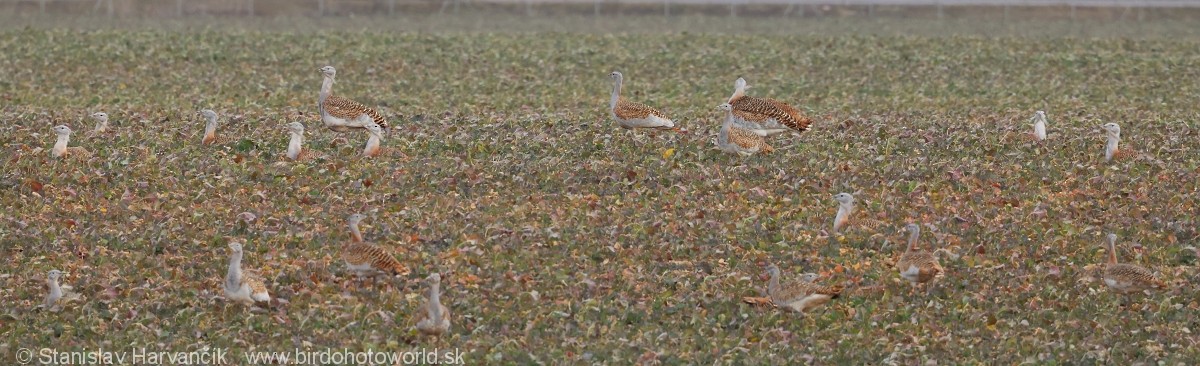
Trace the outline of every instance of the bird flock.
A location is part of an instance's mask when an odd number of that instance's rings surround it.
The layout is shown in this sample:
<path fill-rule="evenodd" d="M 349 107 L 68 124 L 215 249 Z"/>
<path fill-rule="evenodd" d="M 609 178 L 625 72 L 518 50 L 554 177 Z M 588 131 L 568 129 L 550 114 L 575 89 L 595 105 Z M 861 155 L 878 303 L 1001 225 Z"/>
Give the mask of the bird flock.
<path fill-rule="evenodd" d="M 771 136 L 790 131 L 800 133 L 808 130 L 814 121 L 792 105 L 778 100 L 747 95 L 748 86 L 744 78 L 737 78 L 731 96 L 716 108 L 722 112 L 721 125 L 715 143 L 717 149 L 743 157 L 771 153 L 775 150 L 766 140 Z M 334 95 L 332 91 L 337 71 L 332 65 L 319 68 L 323 78 L 318 97 L 318 110 L 322 124 L 333 132 L 363 131 L 368 135 L 361 156 L 369 158 L 379 156 L 385 131 L 389 126 L 379 112 L 353 100 Z M 747 302 L 772 304 L 780 309 L 804 313 L 840 297 L 844 289 L 842 285 L 820 285 L 817 274 L 807 273 L 790 282 L 784 281 L 780 268 L 770 263 L 766 268 L 769 276 L 764 300 Z M 340 249 L 346 271 L 360 278 L 392 278 L 409 274 L 413 271 L 381 246 L 366 241 L 358 226 L 367 216 L 356 213 L 348 216 L 346 225 L 350 239 Z M 921 225 L 909 222 L 905 227 L 909 237 L 904 251 L 895 262 L 895 270 L 900 278 L 913 284 L 913 289 L 923 285 L 927 294 L 947 275 L 939 260 L 939 254 L 949 253 L 943 249 L 931 250 L 919 246 Z M 251 307 L 272 301 L 268 283 L 254 271 L 245 268 L 243 243 L 232 241 L 228 244 L 229 260 L 223 287 L 225 300 Z M 1118 262 L 1116 248 L 1117 235 L 1109 233 L 1103 246 L 1108 252 L 1107 262 L 1095 272 L 1109 288 L 1127 299 L 1131 295 L 1154 289 L 1163 289 L 1167 286 L 1148 269 L 1131 264 Z M 609 74 L 613 84 L 608 110 L 614 122 L 623 129 L 677 130 L 677 124 L 659 109 L 623 98 L 624 74 L 616 71 Z M 425 335 L 441 336 L 450 330 L 452 312 L 442 301 L 441 274 L 431 270 L 425 281 L 428 287 L 424 302 L 414 315 L 416 330 Z M 838 207 L 832 225 L 832 232 L 838 234 L 853 227 L 874 231 L 890 224 L 856 214 L 856 199 L 850 192 L 832 196 Z M 281 127 L 290 137 L 284 156 L 290 160 L 308 160 L 314 154 L 304 148 L 305 126 L 300 122 L 291 122 Z M 55 158 L 91 155 L 84 147 L 70 146 L 71 129 L 63 124 L 53 127 L 56 139 L 49 153 Z M 1103 157 L 1107 161 L 1135 156 L 1131 149 L 1121 148 L 1121 127 L 1114 123 L 1101 125 L 1106 137 Z M 66 273 L 51 269 L 46 276 L 47 295 L 42 306 L 57 310 L 70 296 L 68 287 L 59 285 L 59 281 Z M 206 108 L 198 113 L 205 121 L 201 145 L 221 144 L 217 112 Z M 1029 138 L 1039 142 L 1047 140 L 1047 117 L 1045 111 L 1036 111 L 1033 116 Z M 90 115 L 97 123 L 91 134 L 108 132 L 109 116 L 102 111 Z"/>

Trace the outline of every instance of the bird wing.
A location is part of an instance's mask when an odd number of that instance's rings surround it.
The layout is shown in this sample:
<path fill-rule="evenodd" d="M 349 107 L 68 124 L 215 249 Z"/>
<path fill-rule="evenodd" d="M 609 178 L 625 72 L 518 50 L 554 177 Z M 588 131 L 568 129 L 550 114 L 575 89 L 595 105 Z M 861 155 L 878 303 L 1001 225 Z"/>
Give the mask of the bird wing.
<path fill-rule="evenodd" d="M 357 265 L 368 264 L 373 268 L 393 275 L 398 274 L 403 275 L 411 272 L 403 265 L 391 255 L 381 248 L 374 245 L 363 243 L 354 243 L 348 245 L 343 253 L 343 257 L 346 261 Z"/>
<path fill-rule="evenodd" d="M 331 95 L 326 98 L 323 106 L 327 114 L 334 117 L 347 120 L 357 119 L 364 114 L 368 115 L 374 122 L 384 129 L 388 129 L 388 124 L 376 110 L 355 101 L 349 99 Z"/>
<path fill-rule="evenodd" d="M 627 101 L 622 98 L 618 102 L 613 112 L 618 118 L 625 119 L 645 119 L 652 115 L 662 118 L 666 118 L 664 114 L 658 110 L 641 103 Z"/>
<path fill-rule="evenodd" d="M 1145 268 L 1130 264 L 1121 263 L 1108 265 L 1105 271 L 1105 277 L 1116 279 L 1130 283 L 1135 287 L 1140 289 L 1155 288 L 1165 288 L 1165 283 L 1154 276 L 1153 272 Z"/>
<path fill-rule="evenodd" d="M 811 124 L 811 120 L 794 108 L 787 104 L 776 100 L 743 96 L 734 100 L 731 104 L 735 115 L 743 118 L 749 121 L 761 122 L 767 119 L 773 119 L 783 124 L 796 131 L 806 131 Z"/>
<path fill-rule="evenodd" d="M 763 152 L 770 152 L 774 150 L 766 143 L 764 138 L 748 130 L 736 127 L 731 127 L 729 131 L 729 140 L 744 149 L 751 149 L 758 148 Z"/>
<path fill-rule="evenodd" d="M 897 269 L 902 273 L 915 266 L 918 268 L 917 282 L 924 283 L 942 275 L 943 270 L 933 253 L 925 251 L 906 252 L 897 262 Z"/>

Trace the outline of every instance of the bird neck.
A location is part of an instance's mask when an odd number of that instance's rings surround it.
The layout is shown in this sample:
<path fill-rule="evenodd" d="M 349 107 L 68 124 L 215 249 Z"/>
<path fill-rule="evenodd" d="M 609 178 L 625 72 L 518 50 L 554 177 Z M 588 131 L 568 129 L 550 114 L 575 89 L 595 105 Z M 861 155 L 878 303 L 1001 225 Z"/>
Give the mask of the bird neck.
<path fill-rule="evenodd" d="M 768 291 L 768 295 L 774 295 L 778 290 L 780 286 L 779 275 L 780 277 L 779 271 L 772 271 L 770 274 L 770 279 L 769 279 L 767 291 Z"/>
<path fill-rule="evenodd" d="M 334 78 L 328 76 L 324 76 L 322 84 L 320 91 L 319 98 L 321 102 L 324 102 L 331 93 L 332 91 L 332 87 L 334 82 Z"/>
<path fill-rule="evenodd" d="M 56 142 L 54 146 L 54 150 L 65 150 L 68 145 L 70 138 L 70 134 L 58 134 Z"/>
<path fill-rule="evenodd" d="M 835 217 L 835 223 L 841 222 L 846 219 L 852 214 L 854 210 L 854 206 L 852 202 L 850 203 L 839 203 L 839 207 Z"/>
<path fill-rule="evenodd" d="M 1105 153 L 1106 159 L 1111 160 L 1115 154 L 1118 150 L 1120 139 L 1119 135 L 1112 134 L 1110 133 L 1107 140 Z"/>
<path fill-rule="evenodd" d="M 430 289 L 428 313 L 430 319 L 436 322 L 441 320 L 440 286 L 440 283 L 432 283 Z"/>
<path fill-rule="evenodd" d="M 231 288 L 235 288 L 239 286 L 241 273 L 240 272 L 240 265 L 242 257 L 242 252 L 239 251 L 231 254 L 227 273 L 226 283 L 226 287 Z"/>
<path fill-rule="evenodd" d="M 360 243 L 364 241 L 360 230 L 357 222 L 351 222 L 349 227 L 353 242 Z"/>
<path fill-rule="evenodd" d="M 918 250 L 919 246 L 917 244 L 917 240 L 919 236 L 919 230 L 915 230 L 910 233 L 907 251 L 912 252 Z"/>
<path fill-rule="evenodd" d="M 613 88 L 610 100 L 610 110 L 615 110 L 618 103 L 620 99 L 620 92 L 622 87 L 623 81 L 620 77 L 614 82 L 614 86 Z"/>
<path fill-rule="evenodd" d="M 723 143 L 727 143 L 729 138 L 730 131 L 733 126 L 733 116 L 731 111 L 727 111 L 721 127 L 719 132 L 718 141 Z"/>
<path fill-rule="evenodd" d="M 370 136 L 367 142 L 363 151 L 363 156 L 376 156 L 379 150 L 381 137 L 374 133 L 370 133 Z"/>
<path fill-rule="evenodd" d="M 206 123 L 205 128 L 205 136 L 207 137 L 215 135 L 215 131 L 217 127 L 217 121 L 216 117 L 210 117 Z"/>
<path fill-rule="evenodd" d="M 288 148 L 288 157 L 292 159 L 296 159 L 299 155 L 302 149 L 303 139 L 303 133 L 292 133 Z"/>
<path fill-rule="evenodd" d="M 53 297 L 61 297 L 62 292 L 57 279 L 53 278 L 47 278 L 47 284 L 49 288 L 50 294 Z"/>
<path fill-rule="evenodd" d="M 1112 242 L 1107 243 L 1109 255 L 1108 256 L 1108 264 L 1116 264 L 1118 263 L 1116 250 L 1115 248 L 1115 244 Z"/>

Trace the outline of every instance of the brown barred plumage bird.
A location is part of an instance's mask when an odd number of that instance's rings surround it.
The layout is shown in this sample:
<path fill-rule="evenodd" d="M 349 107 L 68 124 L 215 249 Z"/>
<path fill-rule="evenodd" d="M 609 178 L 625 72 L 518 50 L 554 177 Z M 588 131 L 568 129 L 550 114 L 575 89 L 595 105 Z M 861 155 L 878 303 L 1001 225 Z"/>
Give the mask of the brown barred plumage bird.
<path fill-rule="evenodd" d="M 65 156 L 68 156 L 84 158 L 91 156 L 91 153 L 82 147 L 68 147 L 72 131 L 68 126 L 60 125 L 53 128 L 53 130 L 57 137 L 56 141 L 51 150 L 52 157 L 61 158 Z"/>
<path fill-rule="evenodd" d="M 386 120 L 375 110 L 355 101 L 337 96 L 332 95 L 332 88 L 337 71 L 331 66 L 324 66 L 320 70 L 324 77 L 319 96 L 318 105 L 322 121 L 329 128 L 338 132 L 344 132 L 354 129 L 364 129 L 368 123 L 374 123 L 385 129 L 389 128 Z"/>
<path fill-rule="evenodd" d="M 1107 286 L 1114 291 L 1125 296 L 1153 289 L 1166 289 L 1166 283 L 1156 278 L 1150 270 L 1133 264 L 1118 263 L 1115 244 L 1117 239 L 1116 234 L 1109 233 L 1106 238 L 1106 247 L 1109 253 L 1107 262 L 1104 267 L 1101 277 Z"/>
<path fill-rule="evenodd" d="M 834 200 L 838 202 L 838 209 L 834 219 L 833 228 L 833 233 L 840 233 L 850 225 L 872 232 L 878 231 L 888 227 L 885 222 L 860 214 L 856 217 L 853 215 L 857 212 L 856 201 L 855 197 L 849 193 L 843 192 L 833 196 Z"/>
<path fill-rule="evenodd" d="M 745 156 L 752 155 L 759 152 L 766 153 L 774 152 L 774 148 L 767 144 L 763 136 L 754 133 L 748 130 L 735 126 L 731 105 L 727 103 L 718 106 L 725 114 L 716 144 L 720 150 Z"/>
<path fill-rule="evenodd" d="M 216 134 L 216 130 L 218 123 L 218 116 L 215 111 L 208 109 L 204 109 L 199 112 L 206 120 L 204 134 L 202 140 L 202 144 L 209 145 L 216 143 L 218 139 Z"/>
<path fill-rule="evenodd" d="M 767 269 L 770 276 L 767 291 L 772 302 L 778 307 L 797 312 L 804 313 L 839 297 L 844 287 L 840 285 L 828 286 L 822 286 L 812 282 L 816 279 L 816 274 L 805 274 L 802 280 L 784 284 L 780 284 L 781 276 L 780 269 L 774 264 L 770 264 Z"/>
<path fill-rule="evenodd" d="M 347 218 L 352 240 L 343 246 L 342 256 L 348 269 L 359 276 L 373 276 L 381 274 L 390 275 L 407 275 L 411 271 L 383 249 L 375 245 L 365 242 L 359 229 L 359 223 L 367 216 L 360 214 L 354 214 Z"/>
<path fill-rule="evenodd" d="M 263 278 L 252 272 L 242 270 L 241 265 L 243 254 L 243 248 L 241 243 L 235 242 L 229 243 L 230 254 L 230 258 L 227 275 L 224 284 L 225 296 L 227 300 L 241 303 L 247 306 L 252 305 L 257 302 L 270 302 L 270 297 Z"/>
<path fill-rule="evenodd" d="M 627 101 L 620 95 L 623 85 L 623 76 L 620 72 L 614 71 L 609 75 L 614 81 L 613 89 L 610 100 L 610 111 L 613 118 L 622 128 L 630 129 L 639 128 L 664 129 L 670 129 L 674 127 L 674 123 L 661 112 L 644 104 Z"/>
<path fill-rule="evenodd" d="M 762 136 L 783 132 L 790 129 L 799 132 L 808 131 L 813 121 L 795 108 L 788 104 L 771 98 L 758 98 L 745 95 L 746 81 L 742 78 L 738 78 L 735 82 L 735 91 L 728 101 L 732 108 L 736 123 L 740 126 Z"/>
<path fill-rule="evenodd" d="M 1121 139 L 1121 127 L 1115 123 L 1108 123 L 1101 126 L 1105 133 L 1106 138 L 1105 161 L 1111 161 L 1114 159 L 1122 160 L 1132 158 L 1136 156 L 1136 151 L 1127 147 L 1123 148 L 1119 147 Z"/>
<path fill-rule="evenodd" d="M 380 145 L 383 133 L 381 126 L 371 123 L 366 126 L 369 136 L 368 140 L 364 148 L 363 155 L 365 157 L 374 157 L 379 155 L 382 149 Z"/>
<path fill-rule="evenodd" d="M 427 279 L 429 286 L 430 286 L 427 299 L 418 310 L 416 316 L 416 329 L 423 334 L 436 337 L 441 336 L 449 330 L 451 323 L 450 319 L 451 317 L 450 310 L 442 303 L 440 298 L 441 294 L 441 277 L 439 273 L 433 273 Z"/>
<path fill-rule="evenodd" d="M 109 118 L 106 112 L 95 112 L 90 116 L 98 122 L 95 127 L 91 132 L 93 135 L 98 134 L 102 134 L 108 132 L 108 126 Z"/>
<path fill-rule="evenodd" d="M 901 277 L 915 285 L 921 283 L 927 283 L 944 276 L 944 271 L 935 253 L 930 251 L 923 250 L 918 247 L 917 242 L 920 232 L 920 227 L 916 224 L 909 224 L 905 227 L 910 233 L 907 249 L 900 257 L 896 263 L 896 267 Z M 931 285 L 927 291 L 933 290 Z"/>
<path fill-rule="evenodd" d="M 303 147 L 305 129 L 303 124 L 299 122 L 292 122 L 284 125 L 284 129 L 288 131 L 289 135 L 289 144 L 285 156 L 290 160 L 297 161 L 310 160 L 318 155 Z"/>

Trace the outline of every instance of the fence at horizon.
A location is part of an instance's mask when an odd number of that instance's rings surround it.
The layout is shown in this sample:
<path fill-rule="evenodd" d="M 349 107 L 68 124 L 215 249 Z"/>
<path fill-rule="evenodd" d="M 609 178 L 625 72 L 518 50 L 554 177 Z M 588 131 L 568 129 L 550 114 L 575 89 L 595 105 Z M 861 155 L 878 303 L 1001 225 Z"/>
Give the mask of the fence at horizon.
<path fill-rule="evenodd" d="M 256 17 L 311 17 L 357 15 L 381 16 L 407 14 L 443 14 L 468 10 L 499 11 L 532 16 L 558 14 L 600 15 L 605 14 L 683 15 L 687 14 L 825 17 L 850 16 L 903 16 L 919 13 L 935 14 L 937 18 L 952 17 L 965 11 L 1002 13 L 1007 18 L 1012 11 L 1035 11 L 1044 16 L 1072 19 L 1083 17 L 1144 20 L 1148 13 L 1157 17 L 1182 15 L 1187 19 L 1200 19 L 1200 0 L 869 0 L 0 0 L 0 15 L 60 15 L 126 17 L 176 17 L 197 16 Z"/>

